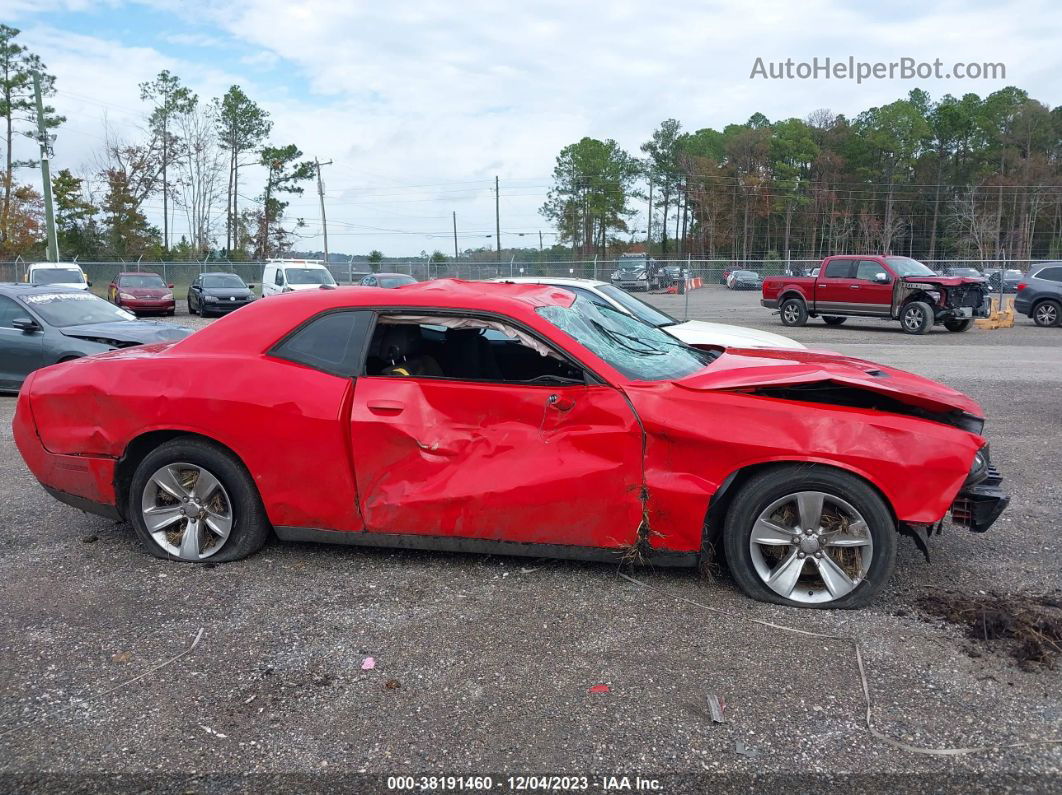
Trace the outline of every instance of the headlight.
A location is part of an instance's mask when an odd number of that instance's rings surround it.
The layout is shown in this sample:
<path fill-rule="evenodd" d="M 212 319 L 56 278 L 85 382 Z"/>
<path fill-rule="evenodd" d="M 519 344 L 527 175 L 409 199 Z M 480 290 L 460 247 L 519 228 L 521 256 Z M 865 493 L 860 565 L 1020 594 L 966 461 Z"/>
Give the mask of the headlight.
<path fill-rule="evenodd" d="M 136 297 L 134 295 L 122 292 L 119 293 L 119 298 L 123 300 L 136 300 Z"/>
<path fill-rule="evenodd" d="M 965 482 L 965 485 L 973 484 L 983 480 L 987 473 L 990 463 L 990 456 L 988 444 L 976 453 L 968 476 Z"/>
<path fill-rule="evenodd" d="M 171 293 L 167 293 L 163 294 L 160 300 L 173 300 L 173 294 Z"/>

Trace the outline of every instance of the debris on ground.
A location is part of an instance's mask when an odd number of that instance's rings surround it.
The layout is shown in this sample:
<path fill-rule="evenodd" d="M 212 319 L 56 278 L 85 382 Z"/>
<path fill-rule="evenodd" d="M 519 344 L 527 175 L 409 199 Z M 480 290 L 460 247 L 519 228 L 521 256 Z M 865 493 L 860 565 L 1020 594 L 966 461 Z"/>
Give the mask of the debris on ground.
<path fill-rule="evenodd" d="M 606 684 L 597 684 L 590 687 L 589 690 L 590 693 L 606 693 L 610 692 L 610 687 Z"/>
<path fill-rule="evenodd" d="M 735 748 L 735 752 L 740 755 L 750 758 L 758 757 L 760 752 L 758 750 L 747 745 L 742 740 L 737 740 Z"/>
<path fill-rule="evenodd" d="M 87 544 L 94 543 L 98 540 L 98 536 L 93 534 L 81 537 L 82 542 Z"/>
<path fill-rule="evenodd" d="M 128 663 L 131 659 L 131 653 L 127 651 L 123 652 L 115 653 L 110 660 L 114 663 Z"/>
<path fill-rule="evenodd" d="M 375 661 L 373 657 L 366 657 L 363 661 L 361 667 L 362 670 L 371 670 L 375 668 Z"/>
<path fill-rule="evenodd" d="M 723 713 L 725 707 L 725 703 L 719 697 L 714 694 L 708 694 L 708 703 L 712 721 L 721 724 L 726 723 Z"/>
<path fill-rule="evenodd" d="M 1057 659 L 1062 652 L 1062 593 L 1001 595 L 991 592 L 987 593 L 969 594 L 953 591 L 936 591 L 919 598 L 917 604 L 924 612 L 964 628 L 968 638 L 1004 650 L 1026 671 L 1040 666 L 1053 669 Z"/>
<path fill-rule="evenodd" d="M 399 681 L 395 679 L 389 679 L 385 684 L 385 688 L 391 690 L 396 690 L 401 688 L 401 685 Z"/>

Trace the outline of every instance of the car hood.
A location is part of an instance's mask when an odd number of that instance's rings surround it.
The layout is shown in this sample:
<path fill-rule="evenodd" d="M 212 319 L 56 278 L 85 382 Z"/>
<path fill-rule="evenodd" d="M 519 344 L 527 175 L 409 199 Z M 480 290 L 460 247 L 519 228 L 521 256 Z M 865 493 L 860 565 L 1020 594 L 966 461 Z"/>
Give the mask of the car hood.
<path fill-rule="evenodd" d="M 240 298 L 246 298 L 252 295 L 252 291 L 248 288 L 203 288 L 203 295 L 226 299 L 231 297 Z"/>
<path fill-rule="evenodd" d="M 964 285 L 983 284 L 987 281 L 981 277 L 952 277 L 934 276 L 906 276 L 902 278 L 905 283 L 931 284 L 943 287 L 955 287 Z"/>
<path fill-rule="evenodd" d="M 34 285 L 39 287 L 56 288 L 64 288 L 75 289 L 85 291 L 89 289 L 87 284 L 83 282 L 74 282 L 70 283 L 56 283 L 40 284 Z"/>
<path fill-rule="evenodd" d="M 731 325 L 693 320 L 663 327 L 662 330 L 690 345 L 699 345 L 728 348 L 732 347 L 743 348 L 788 348 L 799 349 L 806 348 L 803 344 L 779 334 Z"/>
<path fill-rule="evenodd" d="M 805 350 L 728 349 L 708 368 L 675 382 L 678 386 L 692 390 L 754 391 L 775 387 L 794 387 L 811 384 L 829 384 L 872 392 L 907 405 L 933 412 L 949 414 L 959 412 L 981 418 L 985 415 L 980 405 L 962 393 L 929 379 L 910 373 L 838 354 Z"/>
<path fill-rule="evenodd" d="M 298 291 L 320 289 L 323 285 L 315 283 L 313 284 L 288 284 L 287 289 L 291 291 Z M 325 285 L 324 286 L 330 287 L 333 285 Z"/>
<path fill-rule="evenodd" d="M 193 333 L 194 329 L 158 322 L 129 320 L 71 326 L 59 329 L 62 334 L 69 337 L 92 340 L 106 340 L 118 343 L 135 344 L 155 343 L 180 340 Z"/>
<path fill-rule="evenodd" d="M 118 287 L 119 293 L 123 293 L 131 295 L 135 298 L 152 299 L 160 299 L 168 295 L 172 296 L 172 290 L 165 288 L 144 288 Z"/>

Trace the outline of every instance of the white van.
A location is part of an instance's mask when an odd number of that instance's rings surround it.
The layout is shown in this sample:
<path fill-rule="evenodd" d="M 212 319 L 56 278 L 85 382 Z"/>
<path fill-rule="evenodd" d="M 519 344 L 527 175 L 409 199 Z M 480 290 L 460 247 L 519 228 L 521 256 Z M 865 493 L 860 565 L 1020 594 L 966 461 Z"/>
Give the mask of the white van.
<path fill-rule="evenodd" d="M 264 269 L 262 283 L 262 296 L 265 297 L 282 293 L 310 289 L 318 289 L 323 286 L 335 287 L 336 283 L 327 268 L 318 260 L 282 259 L 267 260 Z"/>
<path fill-rule="evenodd" d="M 43 285 L 88 290 L 91 285 L 82 269 L 75 263 L 38 262 L 29 264 L 27 271 L 27 282 L 34 285 Z"/>

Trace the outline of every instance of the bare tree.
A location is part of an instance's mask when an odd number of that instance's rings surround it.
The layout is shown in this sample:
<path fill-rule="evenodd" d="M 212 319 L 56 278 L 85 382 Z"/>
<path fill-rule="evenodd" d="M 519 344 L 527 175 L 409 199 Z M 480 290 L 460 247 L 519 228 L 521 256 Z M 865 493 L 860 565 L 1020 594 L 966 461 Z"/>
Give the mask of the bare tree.
<path fill-rule="evenodd" d="M 197 105 L 174 118 L 178 134 L 183 143 L 177 163 L 178 169 L 176 203 L 184 209 L 188 223 L 190 243 L 200 253 L 208 251 L 212 246 L 217 221 L 216 210 L 223 196 L 222 174 L 226 155 L 217 138 L 216 108 L 209 105 Z"/>

